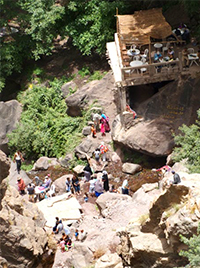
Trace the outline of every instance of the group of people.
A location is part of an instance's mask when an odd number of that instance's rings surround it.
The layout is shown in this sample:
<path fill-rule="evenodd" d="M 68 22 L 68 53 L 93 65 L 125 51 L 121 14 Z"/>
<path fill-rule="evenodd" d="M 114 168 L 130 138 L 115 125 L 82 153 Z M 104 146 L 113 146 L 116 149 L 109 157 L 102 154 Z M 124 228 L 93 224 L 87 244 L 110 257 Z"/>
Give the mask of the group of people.
<path fill-rule="evenodd" d="M 55 224 L 52 230 L 52 233 L 55 234 L 60 234 L 62 231 L 62 235 L 61 237 L 57 242 L 57 243 L 61 250 L 61 252 L 64 252 L 70 250 L 73 245 L 72 243 L 73 239 L 75 241 L 79 241 L 83 242 L 86 238 L 87 234 L 82 228 L 81 230 L 75 229 L 74 233 L 72 232 L 71 234 L 70 228 L 66 225 L 65 227 L 61 219 L 59 219 L 59 217 L 54 218 L 56 219 Z"/>
<path fill-rule="evenodd" d="M 108 148 L 104 143 L 103 140 L 98 148 L 96 148 L 96 149 L 93 153 L 94 156 L 97 163 L 98 164 L 100 164 L 100 157 L 101 157 L 103 162 L 105 162 L 107 160 L 107 156 Z"/>
<path fill-rule="evenodd" d="M 47 190 L 51 190 L 50 191 L 52 190 L 50 187 L 52 183 L 53 186 L 52 181 L 50 175 L 51 174 L 47 174 L 47 177 L 46 175 L 43 183 L 42 179 L 41 181 L 38 176 L 35 176 L 35 185 L 33 182 L 26 185 L 22 177 L 19 176 L 17 179 L 17 184 L 20 195 L 25 195 L 26 193 L 25 189 L 26 191 L 27 189 L 28 197 L 30 202 L 35 202 L 36 200 L 36 187 L 39 187 L 39 190 L 44 193 L 48 196 L 52 195 L 50 194 L 52 193 L 48 193 Z"/>
<path fill-rule="evenodd" d="M 94 138 L 96 138 L 96 133 L 100 131 L 102 136 L 105 136 L 106 134 L 106 132 L 110 132 L 109 118 L 105 114 L 101 114 L 101 115 L 96 113 L 96 114 L 93 115 L 93 119 L 94 123 L 91 127 L 91 131 L 93 139 Z"/>
<path fill-rule="evenodd" d="M 175 53 L 173 47 L 169 47 L 167 51 L 167 55 L 164 55 L 164 57 L 158 49 L 154 54 L 154 63 L 158 63 L 159 62 L 163 59 L 166 61 L 171 61 L 175 59 Z"/>
<path fill-rule="evenodd" d="M 78 177 L 74 174 L 73 175 L 72 179 L 69 178 L 71 177 L 67 177 L 66 180 L 65 185 L 66 183 L 66 192 L 70 194 L 74 194 L 79 195 L 81 194 L 80 187 L 80 182 Z"/>

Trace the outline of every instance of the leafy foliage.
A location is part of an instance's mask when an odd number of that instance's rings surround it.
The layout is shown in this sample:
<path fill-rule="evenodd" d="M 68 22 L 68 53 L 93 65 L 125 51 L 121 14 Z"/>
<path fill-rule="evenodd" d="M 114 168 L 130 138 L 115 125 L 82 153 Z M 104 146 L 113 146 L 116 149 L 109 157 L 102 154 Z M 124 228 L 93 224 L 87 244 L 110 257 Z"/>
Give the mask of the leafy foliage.
<path fill-rule="evenodd" d="M 182 251 L 180 252 L 180 256 L 182 256 L 187 257 L 189 261 L 189 265 L 185 267 L 199 267 L 200 265 L 200 224 L 199 222 L 198 231 L 197 235 L 194 235 L 190 238 L 189 239 L 183 236 L 181 236 L 181 241 L 185 243 L 188 247 L 188 250 L 186 251 Z"/>
<path fill-rule="evenodd" d="M 54 156 L 58 157 L 68 152 L 72 152 L 75 147 L 79 144 L 82 137 L 81 131 L 89 117 L 89 113 L 85 113 L 85 117 L 69 117 L 66 113 L 66 105 L 64 99 L 62 99 L 60 89 L 62 84 L 63 83 L 56 79 L 50 83 L 50 87 L 38 86 L 34 86 L 19 97 L 19 101 L 23 104 L 23 110 L 20 122 L 17 127 L 9 136 L 9 146 L 12 152 L 19 148 L 28 158 L 33 158 L 44 155 L 52 157 Z"/>
<path fill-rule="evenodd" d="M 198 115 L 198 119 L 194 125 L 188 126 L 184 125 L 179 128 L 181 130 L 182 134 L 175 137 L 175 142 L 177 146 L 174 150 L 173 157 L 174 161 L 179 161 L 186 158 L 189 165 L 189 168 L 191 172 L 200 172 L 200 110 L 197 111 Z"/>
<path fill-rule="evenodd" d="M 59 21 L 64 13 L 64 7 L 59 5 L 55 5 L 53 0 L 21 0 L 11 1 L 1 0 L 0 3 L 1 13 L 0 22 L 2 34 L 1 37 L 1 77 L 0 79 L 2 88 L 6 77 L 10 75 L 14 72 L 20 72 L 22 69 L 22 65 L 25 60 L 32 58 L 36 60 L 40 58 L 41 55 L 49 55 L 53 46 L 53 40 L 57 35 L 59 31 Z"/>
<path fill-rule="evenodd" d="M 125 4 L 124 5 L 124 1 L 114 0 L 116 1 L 101 1 L 97 0 L 85 1 L 73 1 L 69 1 L 66 11 L 66 32 L 69 36 L 73 38 L 73 44 L 78 47 L 81 52 L 86 55 L 90 55 L 92 52 L 96 52 L 100 54 L 104 53 L 106 48 L 106 42 L 113 40 L 114 33 L 116 28 L 116 21 L 115 17 L 117 7 L 120 8 L 121 12 L 129 5 Z"/>

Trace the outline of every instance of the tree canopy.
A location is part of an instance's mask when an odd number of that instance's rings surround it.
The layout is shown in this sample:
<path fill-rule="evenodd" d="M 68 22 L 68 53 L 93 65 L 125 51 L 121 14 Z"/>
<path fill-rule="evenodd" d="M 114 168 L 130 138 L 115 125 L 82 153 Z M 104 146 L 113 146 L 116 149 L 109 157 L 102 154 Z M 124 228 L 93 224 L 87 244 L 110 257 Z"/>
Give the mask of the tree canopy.
<path fill-rule="evenodd" d="M 188 126 L 184 125 L 179 128 L 181 130 L 181 134 L 176 136 L 175 135 L 175 140 L 176 146 L 173 153 L 173 158 L 175 161 L 179 161 L 183 159 L 187 159 L 188 165 L 191 172 L 200 172 L 200 108 L 197 112 L 198 116 L 198 119 L 194 125 Z"/>
<path fill-rule="evenodd" d="M 200 224 L 199 222 L 197 233 L 197 235 L 194 235 L 190 238 L 189 239 L 183 236 L 181 236 L 181 241 L 185 243 L 188 247 L 188 250 L 184 251 L 183 250 L 180 252 L 180 256 L 188 257 L 187 258 L 189 262 L 189 264 L 185 267 L 191 268 L 200 267 Z"/>
<path fill-rule="evenodd" d="M 22 104 L 23 108 L 20 121 L 15 130 L 14 130 L 8 135 L 10 152 L 12 153 L 18 149 L 23 152 L 24 156 L 27 158 L 34 159 L 41 156 L 58 157 L 65 154 L 67 152 L 72 152 L 75 147 L 79 144 L 82 137 L 81 132 L 88 119 L 87 114 L 83 117 L 71 117 L 66 115 L 66 105 L 61 93 L 61 86 L 64 82 L 61 80 L 54 79 L 54 81 L 50 81 L 48 87 L 40 85 L 40 84 L 36 86 L 31 84 L 28 90 L 19 94 L 19 100 Z"/>
<path fill-rule="evenodd" d="M 199 10 L 198 1 L 181 0 L 173 1 L 157 1 L 147 0 L 143 1 L 123 0 L 104 0 L 100 1 L 96 0 L 33 0 L 16 0 L 14 1 L 0 0 L 0 8 L 1 12 L 0 21 L 0 35 L 1 61 L 0 92 L 4 85 L 5 79 L 14 72 L 20 72 L 24 62 L 30 59 L 38 60 L 43 55 L 49 55 L 52 51 L 54 47 L 54 40 L 59 35 L 63 38 L 67 36 L 71 38 L 73 45 L 77 47 L 84 55 L 90 55 L 94 53 L 104 54 L 106 49 L 106 42 L 113 40 L 113 35 L 116 30 L 116 23 L 115 14 L 118 7 L 120 14 L 130 14 L 139 9 L 148 9 L 154 7 L 162 7 L 166 9 L 171 5 L 179 3 L 185 5 L 185 10 L 189 12 L 189 16 L 198 23 Z"/>

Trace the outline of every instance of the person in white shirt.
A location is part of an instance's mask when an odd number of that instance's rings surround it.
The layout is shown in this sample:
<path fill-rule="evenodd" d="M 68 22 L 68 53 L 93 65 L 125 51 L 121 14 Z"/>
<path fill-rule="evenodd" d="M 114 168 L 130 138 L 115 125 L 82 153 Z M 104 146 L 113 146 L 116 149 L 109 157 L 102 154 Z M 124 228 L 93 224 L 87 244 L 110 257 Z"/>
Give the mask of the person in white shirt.
<path fill-rule="evenodd" d="M 20 174 L 21 165 L 21 161 L 24 161 L 24 159 L 20 151 L 18 150 L 14 155 L 13 162 L 15 163 L 16 161 L 16 165 L 18 174 Z"/>
<path fill-rule="evenodd" d="M 126 179 L 123 181 L 122 188 L 122 194 L 127 194 L 128 196 L 129 192 L 128 179 Z"/>

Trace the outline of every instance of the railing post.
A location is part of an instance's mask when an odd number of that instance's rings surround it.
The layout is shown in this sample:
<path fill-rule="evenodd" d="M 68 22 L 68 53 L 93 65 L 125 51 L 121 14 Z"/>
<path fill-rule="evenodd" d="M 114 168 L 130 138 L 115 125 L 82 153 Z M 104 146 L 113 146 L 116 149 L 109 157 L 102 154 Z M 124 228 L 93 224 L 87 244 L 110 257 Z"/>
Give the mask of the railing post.
<path fill-rule="evenodd" d="M 182 73 L 183 67 L 182 56 L 182 52 L 179 52 L 179 68 Z"/>

